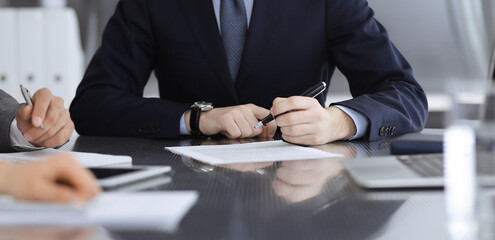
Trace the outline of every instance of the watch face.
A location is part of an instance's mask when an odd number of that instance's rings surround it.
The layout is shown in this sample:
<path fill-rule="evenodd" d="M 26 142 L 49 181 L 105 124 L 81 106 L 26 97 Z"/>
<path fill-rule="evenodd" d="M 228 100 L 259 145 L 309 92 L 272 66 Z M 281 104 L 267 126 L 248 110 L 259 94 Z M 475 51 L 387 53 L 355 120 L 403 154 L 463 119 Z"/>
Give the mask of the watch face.
<path fill-rule="evenodd" d="M 195 102 L 194 105 L 196 105 L 198 107 L 205 107 L 210 106 L 213 104 L 208 102 L 202 101 L 197 101 L 199 102 Z"/>
<path fill-rule="evenodd" d="M 196 103 L 195 101 L 194 106 L 200 108 L 202 112 L 203 111 L 207 111 L 213 109 L 213 104 L 209 102 L 201 101 L 197 102 Z"/>

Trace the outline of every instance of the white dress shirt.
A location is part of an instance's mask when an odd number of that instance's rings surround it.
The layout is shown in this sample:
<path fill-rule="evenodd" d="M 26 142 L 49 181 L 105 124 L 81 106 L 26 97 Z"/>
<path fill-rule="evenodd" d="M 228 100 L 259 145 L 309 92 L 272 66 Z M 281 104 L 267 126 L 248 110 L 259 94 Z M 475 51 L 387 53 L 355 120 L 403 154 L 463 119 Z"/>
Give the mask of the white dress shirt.
<path fill-rule="evenodd" d="M 41 147 L 36 147 L 27 141 L 23 136 L 21 132 L 18 128 L 16 119 L 14 119 L 11 124 L 10 127 L 10 140 L 12 145 L 14 149 L 21 150 L 31 150 L 44 149 Z"/>
<path fill-rule="evenodd" d="M 354 122 L 356 126 L 356 135 L 352 136 L 348 140 L 358 139 L 363 137 L 367 130 L 369 125 L 367 118 L 362 114 L 352 109 L 348 108 L 344 106 L 337 105 L 338 109 L 339 108 L 351 117 Z M 221 33 L 220 10 L 221 0 L 212 0 L 213 5 L 219 30 Z M 244 0 L 246 10 L 248 26 L 249 27 L 253 9 L 254 0 Z M 180 119 L 180 135 L 190 135 L 185 125 L 184 118 L 185 112 Z"/>

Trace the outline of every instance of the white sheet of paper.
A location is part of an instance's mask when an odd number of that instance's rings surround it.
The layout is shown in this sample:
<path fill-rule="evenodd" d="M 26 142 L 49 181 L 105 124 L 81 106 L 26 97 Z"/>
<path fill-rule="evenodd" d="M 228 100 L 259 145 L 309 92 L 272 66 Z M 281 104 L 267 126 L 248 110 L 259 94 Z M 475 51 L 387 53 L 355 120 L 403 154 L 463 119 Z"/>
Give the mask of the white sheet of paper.
<path fill-rule="evenodd" d="M 238 163 L 257 162 L 264 162 L 281 161 L 296 160 L 315 159 L 324 158 L 341 157 L 344 155 L 326 152 L 321 150 L 309 147 L 305 147 L 287 143 L 280 140 L 281 141 L 271 141 L 251 143 L 241 144 L 219 145 L 211 145 L 176 147 L 164 147 L 168 150 L 177 154 L 184 155 L 195 159 L 196 160 L 214 165 Z"/>
<path fill-rule="evenodd" d="M 159 192 L 105 192 L 100 195 L 85 207 L 78 207 L 66 205 L 43 203 L 24 202 L 16 201 L 9 197 L 0 197 L 0 227 L 25 226 L 72 226 L 100 224 L 111 229 L 132 230 L 153 230 L 171 232 L 175 231 L 178 227 L 180 222 L 197 200 L 199 194 L 195 191 L 161 191 Z"/>
<path fill-rule="evenodd" d="M 46 149 L 42 150 L 29 152 L 22 152 L 14 153 L 0 154 L 0 159 L 9 160 L 13 162 L 21 162 L 38 161 L 49 156 L 54 154 L 69 153 L 73 155 L 80 164 L 86 167 L 92 167 L 113 165 L 117 164 L 132 163 L 132 158 L 129 156 L 122 156 L 102 154 L 92 153 L 76 152 L 72 152 L 64 151 L 53 149 Z"/>

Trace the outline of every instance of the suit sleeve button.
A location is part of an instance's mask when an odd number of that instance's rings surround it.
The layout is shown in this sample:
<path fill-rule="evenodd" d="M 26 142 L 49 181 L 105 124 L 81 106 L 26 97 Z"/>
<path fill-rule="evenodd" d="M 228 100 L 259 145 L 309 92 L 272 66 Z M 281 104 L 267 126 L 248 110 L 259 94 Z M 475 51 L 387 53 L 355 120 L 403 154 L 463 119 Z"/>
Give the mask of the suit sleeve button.
<path fill-rule="evenodd" d="M 387 127 L 386 129 L 386 133 L 387 135 L 391 135 L 392 133 L 392 129 L 391 131 L 392 127 Z"/>
<path fill-rule="evenodd" d="M 380 136 L 384 136 L 385 134 L 385 127 L 381 127 L 379 130 L 379 134 Z"/>

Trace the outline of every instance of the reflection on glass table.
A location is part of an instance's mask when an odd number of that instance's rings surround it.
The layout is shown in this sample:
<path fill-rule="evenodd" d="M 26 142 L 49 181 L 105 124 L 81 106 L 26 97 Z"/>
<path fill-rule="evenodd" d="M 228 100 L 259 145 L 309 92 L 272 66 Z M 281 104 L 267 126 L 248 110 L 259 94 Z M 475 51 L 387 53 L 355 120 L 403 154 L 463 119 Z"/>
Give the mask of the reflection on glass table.
<path fill-rule="evenodd" d="M 339 175 L 343 168 L 339 161 L 334 159 L 314 159 L 316 160 L 294 161 L 281 162 L 280 166 L 275 172 L 276 179 L 272 181 L 272 186 L 276 194 L 284 198 L 289 202 L 300 202 L 318 195 L 323 191 L 326 183 Z"/>

